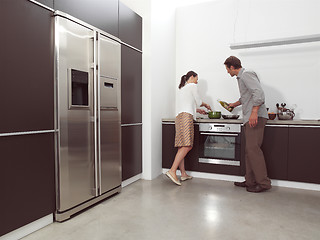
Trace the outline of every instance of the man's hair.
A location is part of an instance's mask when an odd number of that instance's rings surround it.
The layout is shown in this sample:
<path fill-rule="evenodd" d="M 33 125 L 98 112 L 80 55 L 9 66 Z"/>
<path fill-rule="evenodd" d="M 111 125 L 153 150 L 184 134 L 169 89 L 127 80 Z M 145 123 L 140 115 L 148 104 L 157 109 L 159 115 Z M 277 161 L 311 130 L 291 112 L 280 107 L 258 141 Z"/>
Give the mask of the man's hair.
<path fill-rule="evenodd" d="M 229 57 L 225 60 L 224 65 L 226 65 L 229 69 L 232 66 L 236 69 L 242 68 L 241 63 L 241 62 L 238 58 L 234 56 L 231 56 Z"/>

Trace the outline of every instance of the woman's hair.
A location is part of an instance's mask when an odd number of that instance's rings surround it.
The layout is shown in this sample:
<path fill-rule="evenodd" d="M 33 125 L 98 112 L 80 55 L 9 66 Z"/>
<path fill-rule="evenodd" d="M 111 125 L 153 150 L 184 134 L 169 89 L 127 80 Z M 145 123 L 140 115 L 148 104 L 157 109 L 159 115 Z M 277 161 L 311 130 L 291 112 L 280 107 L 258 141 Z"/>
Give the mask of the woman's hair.
<path fill-rule="evenodd" d="M 236 69 L 242 68 L 241 63 L 241 62 L 238 58 L 234 56 L 231 56 L 229 57 L 225 60 L 224 65 L 226 65 L 229 69 L 232 66 Z"/>
<path fill-rule="evenodd" d="M 181 78 L 181 81 L 179 85 L 179 89 L 181 89 L 184 85 L 185 87 L 186 82 L 188 81 L 191 76 L 196 77 L 197 75 L 198 74 L 193 71 L 189 71 L 185 76 L 184 74 Z"/>

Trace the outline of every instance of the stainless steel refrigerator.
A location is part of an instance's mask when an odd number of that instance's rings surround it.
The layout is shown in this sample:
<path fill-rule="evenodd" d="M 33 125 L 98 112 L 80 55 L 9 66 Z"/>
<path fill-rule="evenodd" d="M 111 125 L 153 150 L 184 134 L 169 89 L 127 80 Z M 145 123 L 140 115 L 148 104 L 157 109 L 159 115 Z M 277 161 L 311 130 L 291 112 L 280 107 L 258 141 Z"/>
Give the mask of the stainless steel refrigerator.
<path fill-rule="evenodd" d="M 56 126 L 58 130 L 56 136 L 56 170 L 57 208 L 55 216 L 56 221 L 63 221 L 69 218 L 74 214 L 116 193 L 121 191 L 121 94 L 120 62 L 121 54 L 120 40 L 75 18 L 61 12 L 55 11 L 55 20 L 56 96 Z"/>

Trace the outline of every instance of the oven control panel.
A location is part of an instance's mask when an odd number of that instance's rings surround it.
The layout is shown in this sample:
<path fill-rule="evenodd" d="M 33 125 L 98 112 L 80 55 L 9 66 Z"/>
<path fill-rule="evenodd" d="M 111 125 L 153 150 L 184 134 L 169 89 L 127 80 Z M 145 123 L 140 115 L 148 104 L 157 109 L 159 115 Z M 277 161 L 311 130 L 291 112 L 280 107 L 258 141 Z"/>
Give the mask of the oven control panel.
<path fill-rule="evenodd" d="M 227 132 L 240 133 L 241 131 L 241 124 L 229 124 L 205 123 L 200 123 L 199 126 L 199 131 L 202 132 Z"/>

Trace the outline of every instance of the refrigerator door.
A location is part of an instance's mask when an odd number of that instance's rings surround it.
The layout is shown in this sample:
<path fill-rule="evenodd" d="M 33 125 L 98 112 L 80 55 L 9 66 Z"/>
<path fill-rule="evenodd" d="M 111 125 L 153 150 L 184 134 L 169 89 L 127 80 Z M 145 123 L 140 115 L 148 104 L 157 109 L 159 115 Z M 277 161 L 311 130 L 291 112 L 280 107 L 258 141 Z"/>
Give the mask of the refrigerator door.
<path fill-rule="evenodd" d="M 57 115 L 57 120 L 59 131 L 57 143 L 58 175 L 58 186 L 57 207 L 58 212 L 63 212 L 79 204 L 92 198 L 96 195 L 95 186 L 95 173 L 94 169 L 95 165 L 94 161 L 95 157 L 95 116 L 93 94 L 94 82 L 94 74 L 93 70 L 94 62 L 94 31 L 62 17 L 56 17 L 56 43 L 57 65 L 57 79 L 58 99 L 57 104 L 58 108 Z"/>
<path fill-rule="evenodd" d="M 120 76 L 120 68 L 121 64 L 120 60 L 121 56 L 121 48 L 120 44 L 100 34 L 99 33 L 98 40 L 99 52 L 98 54 L 99 64 L 98 97 L 98 113 L 100 117 L 100 122 L 98 129 L 100 145 L 100 193 L 103 193 L 121 185 L 121 120 L 120 116 L 121 112 L 120 105 L 121 98 L 120 91 L 121 87 Z"/>

